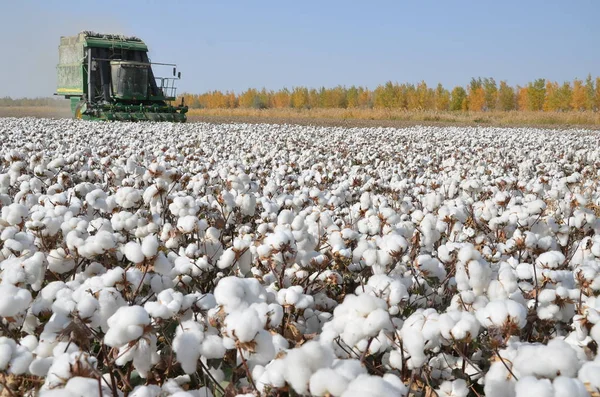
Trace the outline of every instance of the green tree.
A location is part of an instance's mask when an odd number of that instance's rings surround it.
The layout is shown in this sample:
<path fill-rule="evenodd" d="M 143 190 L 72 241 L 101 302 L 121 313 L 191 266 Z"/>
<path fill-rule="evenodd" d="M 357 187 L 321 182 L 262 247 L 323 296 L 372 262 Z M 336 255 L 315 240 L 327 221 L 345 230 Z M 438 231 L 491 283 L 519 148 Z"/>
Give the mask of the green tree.
<path fill-rule="evenodd" d="M 358 88 L 353 85 L 348 89 L 346 93 L 347 107 L 350 108 L 355 108 L 359 107 L 359 92 Z"/>
<path fill-rule="evenodd" d="M 516 101 L 515 90 L 504 81 L 500 81 L 500 86 L 498 92 L 498 109 L 505 111 L 510 111 L 515 110 L 516 106 Z"/>
<path fill-rule="evenodd" d="M 483 86 L 485 102 L 485 110 L 492 110 L 496 108 L 497 99 L 498 95 L 498 89 L 495 80 L 492 78 L 483 78 Z"/>
<path fill-rule="evenodd" d="M 441 83 L 438 83 L 434 95 L 434 109 L 438 111 L 444 111 L 449 109 L 450 103 L 450 93 L 443 87 Z"/>
<path fill-rule="evenodd" d="M 587 104 L 587 99 L 586 90 L 581 80 L 575 79 L 573 83 L 573 86 L 571 102 L 571 109 L 578 111 L 585 111 Z"/>
<path fill-rule="evenodd" d="M 292 91 L 291 98 L 290 102 L 292 107 L 298 109 L 309 108 L 309 90 L 305 87 L 294 87 Z"/>
<path fill-rule="evenodd" d="M 463 103 L 467 98 L 467 93 L 465 89 L 461 86 L 457 86 L 452 90 L 451 95 L 450 104 L 449 108 L 453 111 L 459 111 L 463 109 Z"/>
<path fill-rule="evenodd" d="M 545 79 L 536 79 L 533 83 L 529 83 L 527 88 L 528 106 L 528 110 L 539 111 L 543 109 L 544 99 L 545 101 L 546 86 Z"/>
<path fill-rule="evenodd" d="M 595 90 L 594 81 L 592 78 L 591 74 L 588 74 L 585 85 L 586 95 L 586 110 L 594 110 L 594 102 Z"/>

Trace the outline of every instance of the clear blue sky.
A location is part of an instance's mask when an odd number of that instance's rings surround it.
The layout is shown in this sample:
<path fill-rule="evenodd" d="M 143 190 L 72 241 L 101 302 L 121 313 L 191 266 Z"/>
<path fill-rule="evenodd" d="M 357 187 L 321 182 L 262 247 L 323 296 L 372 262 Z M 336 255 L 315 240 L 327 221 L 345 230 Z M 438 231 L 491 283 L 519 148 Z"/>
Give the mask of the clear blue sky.
<path fill-rule="evenodd" d="M 276 89 L 301 85 L 311 87 L 343 85 L 360 85 L 372 88 L 389 80 L 416 83 L 424 79 L 430 85 L 440 82 L 448 88 L 467 84 L 472 76 L 494 77 L 496 81 L 505 80 L 512 85 L 523 84 L 539 77 L 560 81 L 600 75 L 600 0 L 408 1 L 193 1 L 175 0 L 117 1 L 0 0 L 1 15 L 0 34 L 3 51 L 0 64 L 0 96 L 49 96 L 54 92 L 56 81 L 57 46 L 61 35 L 73 35 L 82 30 L 137 35 L 148 44 L 152 61 L 177 63 L 184 77 L 179 85 L 181 91 L 198 93 L 216 89 L 242 91 L 250 87 Z"/>

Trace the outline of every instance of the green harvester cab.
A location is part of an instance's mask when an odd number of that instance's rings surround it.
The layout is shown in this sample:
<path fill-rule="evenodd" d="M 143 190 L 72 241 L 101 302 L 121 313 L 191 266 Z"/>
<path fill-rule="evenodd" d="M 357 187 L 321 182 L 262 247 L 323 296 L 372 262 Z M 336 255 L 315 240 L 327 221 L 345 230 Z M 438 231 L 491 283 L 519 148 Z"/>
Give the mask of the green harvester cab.
<path fill-rule="evenodd" d="M 75 36 L 61 37 L 59 48 L 59 63 L 57 67 L 58 85 L 56 94 L 71 100 L 71 109 L 75 118 L 91 120 L 152 121 L 186 122 L 188 107 L 181 102 L 179 106 L 171 104 L 176 100 L 176 81 L 181 78 L 181 73 L 176 71 L 176 64 L 151 63 L 147 54 L 148 48 L 140 38 L 117 35 L 99 34 L 91 32 L 82 32 Z M 151 65 L 157 65 L 173 67 L 173 77 L 155 77 Z"/>

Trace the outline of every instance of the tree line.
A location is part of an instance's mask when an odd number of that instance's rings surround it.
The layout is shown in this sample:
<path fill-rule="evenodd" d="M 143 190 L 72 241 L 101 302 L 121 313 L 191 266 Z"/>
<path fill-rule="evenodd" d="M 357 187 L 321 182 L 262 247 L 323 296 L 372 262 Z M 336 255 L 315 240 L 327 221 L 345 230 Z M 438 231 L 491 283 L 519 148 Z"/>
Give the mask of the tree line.
<path fill-rule="evenodd" d="M 222 108 L 252 108 L 256 109 L 279 108 L 309 109 L 314 108 L 366 108 L 416 110 L 455 111 L 489 111 L 493 110 L 508 111 L 520 110 L 537 111 L 598 111 L 600 107 L 600 76 L 593 79 L 590 74 L 585 80 L 576 79 L 571 82 L 557 83 L 541 78 L 522 86 L 512 87 L 502 80 L 498 85 L 493 78 L 473 78 L 466 87 L 458 86 L 448 90 L 440 84 L 432 88 L 423 81 L 417 84 L 398 83 L 390 81 L 371 90 L 365 87 L 352 87 L 339 86 L 332 88 L 308 88 L 304 87 L 284 88 L 277 91 L 251 88 L 239 94 L 231 91 L 222 92 L 217 90 L 201 94 L 191 94 L 185 93 L 180 96 L 189 107 L 213 109 Z"/>

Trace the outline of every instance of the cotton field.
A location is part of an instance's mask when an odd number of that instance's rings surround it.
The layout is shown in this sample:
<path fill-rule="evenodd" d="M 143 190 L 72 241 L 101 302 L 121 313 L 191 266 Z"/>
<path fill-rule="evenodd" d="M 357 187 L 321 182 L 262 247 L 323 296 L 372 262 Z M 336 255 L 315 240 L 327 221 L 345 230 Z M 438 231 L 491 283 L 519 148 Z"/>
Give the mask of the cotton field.
<path fill-rule="evenodd" d="M 594 131 L 439 127 L 349 129 L 284 125 L 107 123 L 8 117 L 0 121 L 0 383 L 4 395 L 157 397 L 162 396 L 408 396 L 572 397 L 600 395 L 600 186 L 600 135 Z"/>

